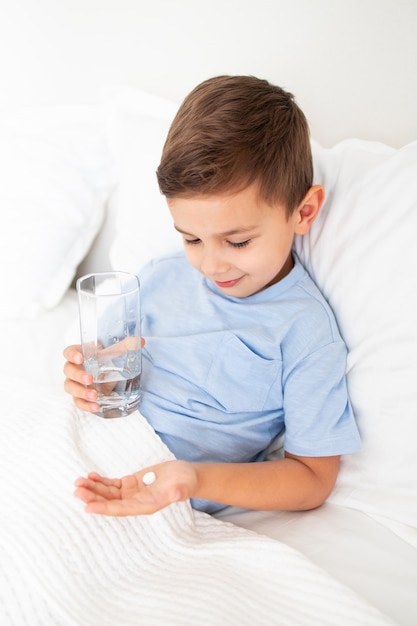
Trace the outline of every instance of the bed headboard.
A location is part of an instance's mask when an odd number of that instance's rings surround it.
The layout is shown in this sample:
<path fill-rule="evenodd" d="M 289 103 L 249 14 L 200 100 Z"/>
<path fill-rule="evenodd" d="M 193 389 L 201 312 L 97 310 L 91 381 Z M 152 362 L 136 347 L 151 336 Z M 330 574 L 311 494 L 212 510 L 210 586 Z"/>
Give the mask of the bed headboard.
<path fill-rule="evenodd" d="M 417 21 L 417 3 L 409 0 L 351 0 L 347 2 L 324 0 L 213 0 L 209 3 L 191 0 L 121 0 L 116 3 L 111 0 L 22 0 L 3 6 L 0 24 L 0 112 L 24 106 L 87 103 L 100 101 L 102 88 L 110 84 L 129 84 L 179 102 L 195 84 L 212 75 L 224 73 L 254 74 L 268 79 L 292 91 L 309 119 L 313 136 L 326 147 L 348 137 L 378 140 L 397 147 L 417 138 L 417 74 L 415 70 L 417 55 L 415 28 Z"/>

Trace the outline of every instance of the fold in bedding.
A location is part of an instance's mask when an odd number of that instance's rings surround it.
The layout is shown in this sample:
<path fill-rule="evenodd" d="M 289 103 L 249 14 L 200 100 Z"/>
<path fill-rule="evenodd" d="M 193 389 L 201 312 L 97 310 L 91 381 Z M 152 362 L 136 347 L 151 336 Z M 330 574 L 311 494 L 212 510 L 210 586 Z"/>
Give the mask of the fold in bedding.
<path fill-rule="evenodd" d="M 0 526 L 0 622 L 9 626 L 44 626 L 55 625 L 90 626 L 185 625 L 190 624 L 236 626 L 259 624 L 323 625 L 354 624 L 382 626 L 390 622 L 353 592 L 340 584 L 298 552 L 284 544 L 192 510 L 188 502 L 177 503 L 151 516 L 116 518 L 86 515 L 82 503 L 73 497 L 73 481 L 78 476 L 94 470 L 109 476 L 119 476 L 173 457 L 139 413 L 115 420 L 105 420 L 77 410 L 68 397 L 56 389 L 23 385 L 21 380 L 10 379 L 3 387 L 7 391 L 0 418 L 0 476 L 2 487 Z"/>

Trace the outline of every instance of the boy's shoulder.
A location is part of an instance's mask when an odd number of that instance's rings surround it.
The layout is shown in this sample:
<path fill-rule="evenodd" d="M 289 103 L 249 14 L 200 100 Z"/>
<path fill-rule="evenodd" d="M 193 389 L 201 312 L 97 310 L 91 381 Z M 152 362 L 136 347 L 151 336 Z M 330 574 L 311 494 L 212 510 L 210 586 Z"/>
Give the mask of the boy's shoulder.
<path fill-rule="evenodd" d="M 328 333 L 333 342 L 341 339 L 337 321 L 333 309 L 325 296 L 308 272 L 295 256 L 296 262 L 295 268 L 298 268 L 298 279 L 295 283 L 294 290 L 292 294 L 294 307 L 298 308 L 296 303 L 299 297 L 301 301 L 301 310 L 305 312 L 300 317 L 298 327 L 302 334 L 306 327 L 313 330 Z"/>
<path fill-rule="evenodd" d="M 148 283 L 157 283 L 162 281 L 165 286 L 170 285 L 185 279 L 190 280 L 193 275 L 196 279 L 200 275 L 190 265 L 186 259 L 184 251 L 178 251 L 178 252 L 158 257 L 152 259 L 146 264 L 142 268 L 138 273 L 138 275 L 141 285 Z"/>
<path fill-rule="evenodd" d="M 138 273 L 139 276 L 144 275 L 156 270 L 163 269 L 166 271 L 171 267 L 175 266 L 178 267 L 184 266 L 184 267 L 189 265 L 186 259 L 184 251 L 182 250 L 177 252 L 153 258 L 147 263 L 142 267 Z"/>

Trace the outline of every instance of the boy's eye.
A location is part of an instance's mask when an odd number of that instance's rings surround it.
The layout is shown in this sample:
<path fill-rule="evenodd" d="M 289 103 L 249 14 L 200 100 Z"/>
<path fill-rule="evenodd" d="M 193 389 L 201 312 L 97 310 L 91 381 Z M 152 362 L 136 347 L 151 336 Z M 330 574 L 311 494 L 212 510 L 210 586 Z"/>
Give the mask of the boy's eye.
<path fill-rule="evenodd" d="M 249 239 L 242 242 L 227 242 L 233 247 L 240 248 L 245 246 L 249 244 L 251 240 Z"/>
<path fill-rule="evenodd" d="M 232 242 L 228 241 L 227 244 L 235 248 L 241 248 L 249 244 L 251 240 L 249 239 L 242 242 Z M 190 239 L 184 238 L 184 243 L 187 245 L 195 245 L 201 243 L 201 239 L 197 238 L 195 239 Z"/>

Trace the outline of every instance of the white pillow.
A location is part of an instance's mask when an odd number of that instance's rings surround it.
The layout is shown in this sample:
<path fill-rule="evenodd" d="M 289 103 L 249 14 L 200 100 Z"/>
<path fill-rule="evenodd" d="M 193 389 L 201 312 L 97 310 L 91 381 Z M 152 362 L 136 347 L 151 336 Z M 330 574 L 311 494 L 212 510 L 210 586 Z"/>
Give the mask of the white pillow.
<path fill-rule="evenodd" d="M 115 214 L 115 236 L 110 252 L 110 260 L 114 269 L 136 272 L 152 258 L 173 252 L 182 248 L 181 238 L 173 227 L 165 199 L 159 192 L 156 176 L 156 171 L 169 127 L 178 107 L 176 103 L 131 87 L 120 87 L 108 92 L 104 106 L 108 145 L 115 161 L 116 173 L 118 181 L 117 193 L 112 197 L 110 210 Z"/>
<path fill-rule="evenodd" d="M 331 497 L 332 501 L 417 527 L 417 327 L 416 323 L 417 259 L 417 141 L 397 150 L 372 141 L 348 140 L 328 150 L 313 143 L 316 182 L 325 185 L 327 198 L 320 214 L 308 235 L 297 239 L 296 248 L 304 264 L 331 304 L 350 352 L 348 362 L 348 382 L 351 399 L 363 440 L 361 453 L 344 458 L 337 487 Z"/>
<path fill-rule="evenodd" d="M 33 109 L 10 115 L 4 115 L 0 120 L 0 203 L 3 218 L 0 239 L 2 275 L 2 297 L 0 307 L 0 318 L 24 318 L 36 316 L 40 311 L 53 308 L 61 299 L 71 283 L 78 265 L 85 255 L 100 227 L 105 212 L 105 201 L 110 192 L 112 181 L 110 156 L 106 147 L 104 129 L 97 109 L 93 107 L 55 108 L 49 109 Z"/>

